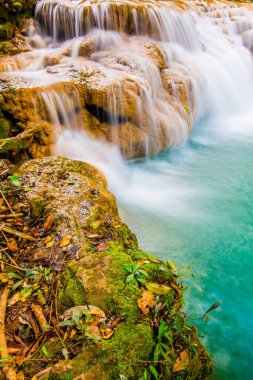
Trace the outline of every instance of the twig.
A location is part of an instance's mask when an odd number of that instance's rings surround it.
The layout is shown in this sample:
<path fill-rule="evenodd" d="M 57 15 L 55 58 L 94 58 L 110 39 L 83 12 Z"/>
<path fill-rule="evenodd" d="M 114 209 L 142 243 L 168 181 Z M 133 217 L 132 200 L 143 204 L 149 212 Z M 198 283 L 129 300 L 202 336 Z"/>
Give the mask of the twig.
<path fill-rule="evenodd" d="M 0 214 L 0 218 L 13 218 L 23 216 L 23 213 L 14 213 L 10 214 Z"/>
<path fill-rule="evenodd" d="M 1 230 L 9 234 L 17 236 L 23 238 L 27 240 L 33 241 L 37 241 L 37 239 L 32 237 L 31 236 L 20 232 L 8 227 L 4 224 L 3 223 L 0 227 L 0 231 Z"/>
<path fill-rule="evenodd" d="M 32 303 L 31 308 L 35 316 L 42 331 L 47 331 L 48 329 L 47 324 L 48 326 L 48 323 L 45 317 L 42 309 L 40 305 L 33 304 Z"/>
<path fill-rule="evenodd" d="M 14 268 L 25 272 L 27 269 L 19 267 L 20 266 L 13 265 L 9 263 L 7 263 L 4 261 L 0 259 L 0 262 L 4 264 L 6 264 L 6 266 L 10 266 Z"/>
<path fill-rule="evenodd" d="M 28 315 L 29 321 L 34 332 L 35 338 L 38 339 L 40 333 L 39 328 L 37 322 L 34 317 L 31 311 L 28 311 Z"/>
<path fill-rule="evenodd" d="M 14 266 L 15 264 L 15 267 L 22 270 L 22 268 L 20 268 L 14 259 L 6 252 L 5 254 L 8 258 L 13 264 Z"/>
<path fill-rule="evenodd" d="M 7 205 L 10 210 L 13 215 L 14 213 L 14 212 L 9 203 L 1 189 L 0 188 L 0 192 Z"/>
<path fill-rule="evenodd" d="M 41 380 L 45 378 L 45 376 L 49 374 L 53 367 L 51 366 L 50 366 L 38 373 L 33 376 L 32 380 Z"/>
<path fill-rule="evenodd" d="M 13 281 L 9 281 L 7 285 L 5 287 L 2 293 L 0 301 L 0 345 L 1 349 L 0 354 L 1 358 L 8 358 L 9 354 L 5 335 L 5 317 L 7 304 L 8 298 L 11 288 L 13 284 Z"/>

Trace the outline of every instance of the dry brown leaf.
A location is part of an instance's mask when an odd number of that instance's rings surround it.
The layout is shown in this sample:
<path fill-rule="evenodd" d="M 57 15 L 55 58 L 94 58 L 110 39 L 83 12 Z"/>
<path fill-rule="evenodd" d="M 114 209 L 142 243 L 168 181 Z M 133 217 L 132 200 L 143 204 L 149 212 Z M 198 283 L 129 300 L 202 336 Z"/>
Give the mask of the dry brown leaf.
<path fill-rule="evenodd" d="M 52 236 L 50 234 L 49 237 L 48 235 L 44 241 L 45 246 L 47 244 L 52 240 Z"/>
<path fill-rule="evenodd" d="M 85 236 L 89 239 L 99 238 L 98 237 L 100 236 L 98 234 L 94 233 L 95 234 L 89 234 Z"/>
<path fill-rule="evenodd" d="M 170 286 L 175 289 L 178 293 L 180 296 L 182 293 L 178 286 L 173 283 L 171 283 Z"/>
<path fill-rule="evenodd" d="M 178 372 L 183 370 L 187 368 L 188 364 L 190 363 L 189 354 L 188 350 L 185 350 L 181 352 L 179 357 L 176 361 L 173 367 L 172 373 L 173 372 Z"/>
<path fill-rule="evenodd" d="M 144 290 L 141 298 L 138 299 L 138 305 L 140 309 L 144 314 L 148 314 L 149 312 L 149 308 L 153 308 L 156 304 L 154 294 L 150 291 L 148 291 Z"/>
<path fill-rule="evenodd" d="M 71 235 L 67 235 L 63 237 L 60 242 L 60 246 L 61 248 L 65 247 L 71 243 L 72 237 Z"/>
<path fill-rule="evenodd" d="M 90 326 L 88 327 L 87 328 L 85 334 L 88 338 L 91 334 L 92 337 L 100 338 L 101 340 L 101 337 L 99 329 L 97 326 Z"/>
<path fill-rule="evenodd" d="M 98 252 L 102 252 L 109 248 L 109 247 L 108 243 L 102 243 L 98 245 L 97 248 Z"/>
<path fill-rule="evenodd" d="M 21 316 L 19 314 L 18 318 L 20 323 L 24 325 L 29 325 L 30 327 L 30 325 L 29 321 L 28 321 Z"/>
<path fill-rule="evenodd" d="M 44 223 L 43 228 L 44 230 L 48 230 L 52 227 L 54 220 L 54 215 L 50 214 L 49 214 Z"/>
<path fill-rule="evenodd" d="M 63 315 L 60 318 L 64 320 L 66 320 L 71 319 L 74 313 L 83 311 L 86 314 L 95 315 L 98 322 L 99 323 L 101 323 L 105 321 L 106 320 L 106 316 L 104 312 L 99 308 L 94 306 L 88 305 L 79 305 L 81 306 L 76 306 L 69 309 L 65 311 Z"/>
<path fill-rule="evenodd" d="M 16 241 L 14 239 L 9 241 L 8 240 L 7 245 L 8 247 L 11 252 L 15 252 L 19 249 L 18 248 Z"/>
<path fill-rule="evenodd" d="M 13 306 L 19 299 L 20 295 L 20 293 L 18 290 L 9 300 L 7 305 L 9 306 Z"/>

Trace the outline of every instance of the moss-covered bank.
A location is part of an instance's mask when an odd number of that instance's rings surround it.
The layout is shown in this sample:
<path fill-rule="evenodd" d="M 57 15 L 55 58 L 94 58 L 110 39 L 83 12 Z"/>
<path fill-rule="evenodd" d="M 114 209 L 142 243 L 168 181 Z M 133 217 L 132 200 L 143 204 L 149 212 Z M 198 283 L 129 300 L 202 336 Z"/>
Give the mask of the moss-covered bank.
<path fill-rule="evenodd" d="M 16 54 L 24 49 L 23 38 L 19 33 L 22 28 L 24 24 L 25 19 L 32 17 L 34 10 L 36 0 L 0 0 L 0 55 L 5 54 Z"/>
<path fill-rule="evenodd" d="M 205 379 L 211 371 L 212 366 L 209 356 L 200 342 L 195 328 L 189 326 L 187 320 L 181 312 L 182 304 L 182 283 L 171 267 L 151 256 L 139 249 L 136 238 L 120 219 L 114 196 L 108 191 L 105 178 L 99 171 L 87 164 L 62 158 L 52 157 L 29 161 L 13 172 L 13 167 L 9 167 L 6 161 L 0 161 L 1 188 L 6 196 L 10 193 L 10 202 L 13 212 L 22 212 L 28 227 L 24 227 L 37 239 L 26 246 L 22 237 L 16 243 L 24 248 L 18 252 L 9 251 L 5 264 L 8 272 L 8 258 L 11 256 L 18 266 L 29 268 L 38 267 L 51 269 L 51 287 L 55 287 L 52 295 L 43 289 L 49 285 L 39 285 L 44 299 L 37 290 L 24 300 L 18 300 L 16 304 L 16 316 L 21 307 L 28 313 L 34 311 L 34 304 L 39 305 L 50 325 L 43 333 L 42 343 L 31 358 L 20 362 L 14 358 L 12 362 L 17 371 L 21 371 L 28 380 L 35 374 L 44 371 L 37 379 L 126 379 L 130 380 L 155 378 L 166 379 Z M 71 310 L 79 311 L 78 307 L 88 305 L 89 312 L 71 314 Z M 20 322 L 12 322 L 16 329 L 8 334 L 17 333 Z M 27 338 L 23 337 L 23 341 L 33 338 L 34 332 L 32 328 Z M 34 279 L 28 276 L 28 283 L 34 287 Z M 11 316 L 12 306 L 7 309 L 7 316 Z M 73 317 L 66 317 L 66 312 L 70 313 Z M 49 303 L 45 304 L 46 292 Z"/>

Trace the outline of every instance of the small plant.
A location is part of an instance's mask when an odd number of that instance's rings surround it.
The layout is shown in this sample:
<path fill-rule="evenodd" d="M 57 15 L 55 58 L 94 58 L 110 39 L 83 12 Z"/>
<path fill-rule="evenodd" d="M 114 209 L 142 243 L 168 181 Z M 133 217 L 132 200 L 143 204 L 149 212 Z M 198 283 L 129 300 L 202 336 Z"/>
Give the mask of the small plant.
<path fill-rule="evenodd" d="M 94 321 L 94 318 L 89 309 L 85 310 L 76 311 L 72 316 L 71 319 L 65 320 L 59 323 L 60 326 L 72 326 L 74 327 L 81 332 L 82 335 L 89 339 L 101 340 L 101 336 L 97 334 L 93 333 L 93 330 L 91 325 Z"/>
<path fill-rule="evenodd" d="M 141 269 L 139 269 L 140 267 L 140 265 L 135 262 L 131 263 L 133 264 L 128 263 L 124 265 L 124 269 L 129 273 L 127 277 L 126 278 L 126 283 L 131 286 L 135 285 L 138 286 L 138 283 L 146 284 L 146 280 L 145 277 L 149 277 L 148 276 L 147 272 Z"/>
<path fill-rule="evenodd" d="M 171 350 L 171 346 L 170 348 L 169 345 L 172 345 L 173 341 L 172 337 L 172 333 L 169 329 L 169 325 L 165 325 L 164 321 L 162 321 L 159 326 L 157 338 L 157 343 L 154 352 L 154 364 L 156 365 L 160 358 L 161 357 L 167 362 L 168 362 L 170 365 L 171 361 L 168 356 L 168 352 L 172 351 Z"/>

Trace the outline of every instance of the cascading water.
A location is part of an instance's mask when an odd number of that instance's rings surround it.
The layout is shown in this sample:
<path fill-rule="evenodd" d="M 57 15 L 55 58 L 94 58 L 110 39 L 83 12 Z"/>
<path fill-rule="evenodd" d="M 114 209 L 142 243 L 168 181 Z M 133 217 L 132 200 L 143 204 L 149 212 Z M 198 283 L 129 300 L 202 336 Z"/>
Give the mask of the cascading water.
<path fill-rule="evenodd" d="M 173 258 L 177 264 L 195 262 L 193 272 L 202 270 L 203 276 L 195 282 L 205 290 L 203 296 L 195 291 L 192 283 L 187 308 L 190 312 L 200 314 L 219 298 L 223 301 L 223 308 L 217 311 L 218 319 L 207 327 L 200 326 L 206 335 L 207 345 L 215 357 L 217 369 L 212 379 L 252 379 L 253 371 L 249 364 L 249 358 L 252 353 L 252 337 L 248 334 L 253 328 L 248 298 L 252 297 L 252 287 L 249 281 L 249 269 L 253 269 L 248 256 L 252 248 L 252 198 L 250 185 L 253 181 L 252 166 L 253 125 L 252 121 L 253 85 L 253 65 L 251 52 L 253 44 L 253 13 L 243 8 L 232 7 L 226 3 L 166 2 L 114 1 L 40 0 L 36 8 L 37 25 L 31 25 L 26 39 L 32 48 L 27 52 L 7 59 L 1 63 L 1 77 L 21 80 L 21 86 L 34 88 L 33 114 L 54 126 L 58 135 L 54 153 L 90 162 L 105 172 L 112 190 L 117 196 L 123 217 L 138 235 L 142 247 L 159 255 L 164 259 Z M 117 144 L 126 157 L 135 158 L 159 152 L 168 146 L 185 141 L 194 122 L 195 126 L 190 140 L 180 147 L 165 151 L 152 158 L 125 164 L 117 147 L 110 142 Z"/>

